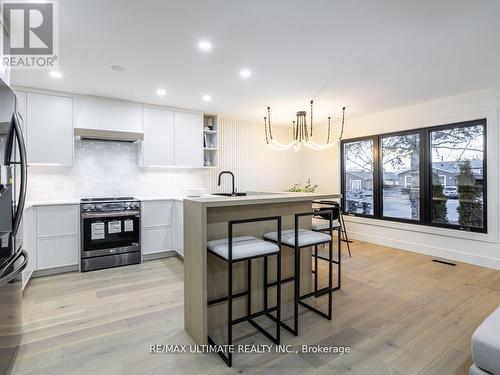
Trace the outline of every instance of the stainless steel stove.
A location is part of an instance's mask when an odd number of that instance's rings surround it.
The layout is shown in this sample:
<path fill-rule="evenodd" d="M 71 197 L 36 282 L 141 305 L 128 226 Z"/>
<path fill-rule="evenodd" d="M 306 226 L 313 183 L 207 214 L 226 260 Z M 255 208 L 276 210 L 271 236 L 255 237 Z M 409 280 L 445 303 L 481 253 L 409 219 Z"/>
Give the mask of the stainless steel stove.
<path fill-rule="evenodd" d="M 91 198 L 81 199 L 80 207 L 81 215 L 81 257 L 80 270 L 83 272 L 106 268 L 141 263 L 140 227 L 141 223 L 141 205 L 140 201 L 131 197 L 118 197 L 116 198 Z"/>

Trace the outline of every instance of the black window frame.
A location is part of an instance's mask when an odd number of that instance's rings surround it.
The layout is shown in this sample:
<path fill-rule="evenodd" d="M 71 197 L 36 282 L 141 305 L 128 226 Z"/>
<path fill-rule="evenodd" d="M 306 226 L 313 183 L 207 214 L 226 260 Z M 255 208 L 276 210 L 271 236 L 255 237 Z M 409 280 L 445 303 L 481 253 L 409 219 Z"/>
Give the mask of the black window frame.
<path fill-rule="evenodd" d="M 405 223 L 479 233 L 488 233 L 487 164 L 487 119 L 481 119 L 406 130 L 347 139 L 342 140 L 340 144 L 341 190 L 342 195 L 341 204 L 342 211 L 345 215 L 358 217 L 362 217 L 380 220 Z M 436 223 L 432 221 L 432 177 L 432 154 L 431 133 L 437 131 L 463 127 L 468 127 L 482 125 L 483 128 L 483 228 L 479 228 L 442 223 Z M 419 134 L 419 183 L 420 195 L 419 220 L 383 216 L 383 171 L 382 148 L 382 139 L 395 136 L 407 135 L 410 134 Z M 346 212 L 345 197 L 345 164 L 344 145 L 349 142 L 372 140 L 373 144 L 373 206 L 373 215 Z"/>

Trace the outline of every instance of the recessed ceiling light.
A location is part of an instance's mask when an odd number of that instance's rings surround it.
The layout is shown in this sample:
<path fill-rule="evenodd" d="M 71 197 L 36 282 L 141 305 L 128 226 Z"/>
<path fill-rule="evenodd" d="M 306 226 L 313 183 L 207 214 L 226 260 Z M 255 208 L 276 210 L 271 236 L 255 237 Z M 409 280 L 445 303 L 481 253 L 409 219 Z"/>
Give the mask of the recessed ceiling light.
<path fill-rule="evenodd" d="M 62 73 L 58 71 L 50 71 L 50 73 L 49 73 L 51 77 L 56 78 L 60 78 L 62 77 Z"/>
<path fill-rule="evenodd" d="M 205 94 L 207 95 L 203 95 L 203 101 L 207 101 L 207 102 L 212 100 L 212 99 L 211 95 Z"/>
<path fill-rule="evenodd" d="M 201 41 L 198 43 L 198 47 L 201 51 L 206 52 L 210 51 L 212 49 L 212 45 L 209 41 L 203 40 L 205 41 Z"/>
<path fill-rule="evenodd" d="M 240 70 L 240 76 L 243 78 L 247 78 L 251 77 L 252 73 L 250 69 L 246 68 L 244 68 Z"/>
<path fill-rule="evenodd" d="M 160 96 L 165 96 L 166 94 L 166 90 L 162 88 L 158 88 L 156 92 L 158 93 L 156 94 Z"/>
<path fill-rule="evenodd" d="M 120 72 L 124 71 L 124 67 L 122 66 L 116 65 L 114 65 L 110 67 L 113 71 Z"/>

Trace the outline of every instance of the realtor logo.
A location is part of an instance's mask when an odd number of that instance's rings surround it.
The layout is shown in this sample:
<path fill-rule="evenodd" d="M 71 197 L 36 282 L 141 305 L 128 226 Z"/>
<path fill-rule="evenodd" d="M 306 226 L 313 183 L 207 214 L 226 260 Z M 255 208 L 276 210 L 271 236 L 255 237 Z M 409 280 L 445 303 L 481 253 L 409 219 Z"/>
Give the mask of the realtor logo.
<path fill-rule="evenodd" d="M 50 69 L 57 65 L 58 57 L 58 3 L 54 1 L 37 1 L 7 0 L 2 3 L 2 22 L 3 28 L 2 39 L 2 58 L 3 66 L 13 69 Z"/>

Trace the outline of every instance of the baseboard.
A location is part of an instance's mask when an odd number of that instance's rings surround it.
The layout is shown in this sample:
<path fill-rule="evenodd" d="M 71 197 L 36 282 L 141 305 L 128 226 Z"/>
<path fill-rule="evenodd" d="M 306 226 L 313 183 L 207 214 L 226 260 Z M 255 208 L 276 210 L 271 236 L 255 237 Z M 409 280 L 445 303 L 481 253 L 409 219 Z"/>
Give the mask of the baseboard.
<path fill-rule="evenodd" d="M 376 244 L 392 247 L 399 249 L 451 260 L 475 265 L 493 269 L 500 270 L 500 259 L 474 255 L 453 250 L 414 243 L 391 238 L 369 235 L 358 232 L 350 231 L 348 233 L 350 239 L 353 239 Z"/>
<path fill-rule="evenodd" d="M 176 256 L 178 256 L 178 253 L 174 250 L 170 250 L 168 251 L 164 251 L 151 254 L 143 254 L 142 257 L 143 261 L 153 260 L 158 259 Z"/>
<path fill-rule="evenodd" d="M 73 265 L 69 266 L 66 266 L 53 268 L 42 270 L 37 270 L 33 271 L 32 276 L 33 278 L 53 275 L 70 272 L 77 271 L 79 271 L 79 266 L 77 265 Z"/>

